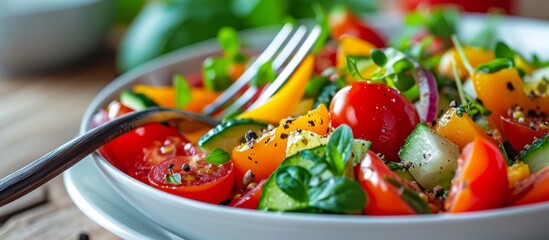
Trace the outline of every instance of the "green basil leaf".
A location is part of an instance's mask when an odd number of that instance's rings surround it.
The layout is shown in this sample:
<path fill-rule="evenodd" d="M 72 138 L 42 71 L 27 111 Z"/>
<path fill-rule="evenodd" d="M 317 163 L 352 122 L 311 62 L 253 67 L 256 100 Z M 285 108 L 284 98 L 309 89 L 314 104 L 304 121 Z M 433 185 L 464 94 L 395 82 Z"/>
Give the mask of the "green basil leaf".
<path fill-rule="evenodd" d="M 447 38 L 456 33 L 457 25 L 458 20 L 459 22 L 459 12 L 457 9 L 447 8 L 443 8 L 445 9 L 439 8 L 441 9 L 436 9 L 430 12 L 429 16 L 427 18 L 426 24 L 431 33 L 435 35 L 440 37 Z"/>
<path fill-rule="evenodd" d="M 182 179 L 180 174 L 179 173 L 175 173 L 173 174 L 166 174 L 164 179 L 164 183 L 166 184 L 175 185 L 180 185 L 182 183 Z"/>
<path fill-rule="evenodd" d="M 181 74 L 177 74 L 173 76 L 173 84 L 175 93 L 176 107 L 178 108 L 182 108 L 184 107 L 192 101 L 191 96 L 191 89 L 186 80 Z"/>
<path fill-rule="evenodd" d="M 406 71 L 411 70 L 415 68 L 413 63 L 408 60 L 404 58 L 402 58 L 395 62 L 394 63 L 392 66 L 395 72 L 396 73 L 400 73 Z"/>
<path fill-rule="evenodd" d="M 258 87 L 266 84 L 271 82 L 275 79 L 277 74 L 275 70 L 273 69 L 272 64 L 272 60 L 271 60 L 264 62 L 259 68 L 257 73 L 251 81 L 251 85 Z"/>
<path fill-rule="evenodd" d="M 407 72 L 400 72 L 396 74 L 392 80 L 396 89 L 402 92 L 404 92 L 408 90 L 413 87 L 416 83 L 414 78 L 409 71 Z"/>
<path fill-rule="evenodd" d="M 324 160 L 324 155 L 318 154 L 313 150 L 309 149 L 307 149 L 299 152 L 302 158 L 316 162 L 323 162 Z"/>
<path fill-rule="evenodd" d="M 212 150 L 209 154 L 204 160 L 209 163 L 219 165 L 224 164 L 230 161 L 231 159 L 231 157 L 229 153 L 220 148 L 214 148 L 216 149 Z"/>
<path fill-rule="evenodd" d="M 345 167 L 347 163 L 351 157 L 352 153 L 352 148 L 354 139 L 352 131 L 350 127 L 344 124 L 338 127 L 330 136 L 327 146 L 328 162 L 330 164 L 335 175 L 341 175 L 344 171 Z"/>
<path fill-rule="evenodd" d="M 223 27 L 218 31 L 217 38 L 225 56 L 229 59 L 233 59 L 238 55 L 239 51 L 239 40 L 237 32 L 233 28 L 229 27 Z"/>
<path fill-rule="evenodd" d="M 380 67 L 384 67 L 387 62 L 387 57 L 382 50 L 376 49 L 372 49 L 370 53 L 371 58 L 376 65 Z"/>
<path fill-rule="evenodd" d="M 425 15 L 422 12 L 416 11 L 412 12 L 411 12 L 405 16 L 404 20 L 404 24 L 408 26 L 416 26 L 420 25 L 425 24 L 426 20 L 426 19 Z"/>
<path fill-rule="evenodd" d="M 363 80 L 365 79 L 361 74 L 359 70 L 357 65 L 357 61 L 354 58 L 354 57 L 348 55 L 346 56 L 347 66 L 349 70 L 349 71 L 353 77 L 354 78 L 357 80 Z"/>
<path fill-rule="evenodd" d="M 324 104 L 328 109 L 332 99 L 341 87 L 336 83 L 329 83 L 323 87 L 317 98 L 316 98 L 312 109 L 316 109 L 320 104 Z"/>
<path fill-rule="evenodd" d="M 513 62 L 514 62 L 515 56 L 515 52 L 509 47 L 504 43 L 500 41 L 499 40 L 496 44 L 494 52 L 496 58 L 502 58 L 507 59 Z"/>
<path fill-rule="evenodd" d="M 508 155 L 507 150 L 505 146 L 505 143 L 500 143 L 499 146 L 498 146 L 507 164 L 507 166 L 511 166 L 515 163 L 509 158 L 509 153 Z"/>
<path fill-rule="evenodd" d="M 203 81 L 206 89 L 213 91 L 221 91 L 227 89 L 232 83 L 230 77 L 227 72 L 228 67 L 230 63 L 230 61 L 226 59 L 222 58 L 213 58 L 211 57 L 206 59 L 203 63 L 202 69 L 203 73 Z"/>
<path fill-rule="evenodd" d="M 419 196 L 419 194 L 411 190 L 401 183 L 394 179 L 390 178 L 385 178 L 386 181 L 390 184 L 397 188 L 397 192 L 400 193 L 401 198 L 417 213 L 420 214 L 427 214 L 431 213 L 430 207 L 429 206 L 427 202 Z"/>
<path fill-rule="evenodd" d="M 529 62 L 536 67 L 540 68 L 547 67 L 549 66 L 549 60 L 541 60 L 539 56 L 537 54 L 533 54 L 532 57 L 532 61 Z"/>
<path fill-rule="evenodd" d="M 515 65 L 513 63 L 511 60 L 504 58 L 498 58 L 486 63 L 482 64 L 478 66 L 477 66 L 476 70 L 480 72 L 487 73 L 494 73 L 504 69 L 511 68 Z"/>
<path fill-rule="evenodd" d="M 353 213 L 361 211 L 367 205 L 367 196 L 361 186 L 355 181 L 340 177 L 336 177 L 323 181 L 319 185 L 309 189 L 309 206 L 336 213 Z"/>
<path fill-rule="evenodd" d="M 295 200 L 302 202 L 308 202 L 308 185 L 311 178 L 311 174 L 304 168 L 299 166 L 281 166 L 276 172 L 276 182 L 279 188 L 289 196 Z"/>

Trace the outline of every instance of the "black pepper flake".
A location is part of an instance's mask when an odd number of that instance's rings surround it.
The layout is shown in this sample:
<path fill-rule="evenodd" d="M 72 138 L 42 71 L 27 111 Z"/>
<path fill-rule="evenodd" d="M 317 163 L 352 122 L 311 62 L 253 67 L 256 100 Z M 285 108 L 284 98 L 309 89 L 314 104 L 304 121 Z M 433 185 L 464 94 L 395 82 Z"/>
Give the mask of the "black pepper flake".
<path fill-rule="evenodd" d="M 248 130 L 245 135 L 245 138 L 246 142 L 249 142 L 254 140 L 258 138 L 258 136 L 254 131 L 250 130 Z"/>
<path fill-rule="evenodd" d="M 531 109 L 527 111 L 528 116 L 533 117 L 537 117 L 536 111 L 533 109 Z"/>
<path fill-rule="evenodd" d="M 298 128 L 297 127 L 296 132 L 301 133 L 302 131 L 302 129 Z"/>
<path fill-rule="evenodd" d="M 253 149 L 254 147 L 254 141 L 248 141 L 247 144 L 250 149 Z"/>
<path fill-rule="evenodd" d="M 231 200 L 230 199 L 226 199 L 222 201 L 218 204 L 221 205 L 226 206 L 230 204 L 231 202 Z"/>
<path fill-rule="evenodd" d="M 189 164 L 185 163 L 182 165 L 182 170 L 185 172 L 187 172 L 191 170 L 191 168 Z"/>
<path fill-rule="evenodd" d="M 431 123 L 432 126 L 435 126 L 437 123 L 436 119 L 435 121 L 434 119 Z"/>
<path fill-rule="evenodd" d="M 320 120 L 320 124 L 323 125 L 324 123 L 322 117 Z"/>
<path fill-rule="evenodd" d="M 267 144 L 270 142 L 271 138 L 267 138 L 264 143 Z"/>
<path fill-rule="evenodd" d="M 257 162 L 259 161 L 254 161 L 255 164 L 259 163 Z"/>
<path fill-rule="evenodd" d="M 250 160 L 251 162 L 252 159 L 249 155 L 248 158 L 247 156 L 248 160 Z"/>
<path fill-rule="evenodd" d="M 86 233 L 80 233 L 79 236 L 79 238 L 77 239 L 82 240 L 89 240 L 90 238 L 88 234 Z"/>
<path fill-rule="evenodd" d="M 507 84 L 506 85 L 508 90 L 513 91 L 514 90 L 514 86 L 511 82 L 507 82 Z"/>
<path fill-rule="evenodd" d="M 313 120 L 309 120 L 308 122 L 310 126 L 314 127 L 315 126 L 315 122 Z"/>
<path fill-rule="evenodd" d="M 276 142 L 274 146 L 277 147 L 277 143 Z"/>
<path fill-rule="evenodd" d="M 288 138 L 288 134 L 284 133 L 281 133 L 280 137 L 281 139 L 285 139 Z"/>

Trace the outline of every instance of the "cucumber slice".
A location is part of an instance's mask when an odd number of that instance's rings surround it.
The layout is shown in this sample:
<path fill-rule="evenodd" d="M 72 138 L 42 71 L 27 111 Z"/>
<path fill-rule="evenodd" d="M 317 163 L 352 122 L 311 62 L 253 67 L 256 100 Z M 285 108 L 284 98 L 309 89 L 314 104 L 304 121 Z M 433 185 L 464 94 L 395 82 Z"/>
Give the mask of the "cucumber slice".
<path fill-rule="evenodd" d="M 216 148 L 220 148 L 230 153 L 237 146 L 244 142 L 244 137 L 247 131 L 251 130 L 257 133 L 258 132 L 268 127 L 268 124 L 261 122 L 248 119 L 233 119 L 222 123 L 218 125 L 209 131 L 196 142 L 198 146 L 210 151 Z"/>
<path fill-rule="evenodd" d="M 158 106 L 154 101 L 145 95 L 140 93 L 135 93 L 131 91 L 127 90 L 123 90 L 120 95 L 120 99 L 121 103 L 130 108 L 134 110 L 142 110 L 147 108 L 150 107 Z"/>
<path fill-rule="evenodd" d="M 537 172 L 547 166 L 549 166 L 549 134 L 541 138 L 536 139 L 534 142 L 519 153 L 519 157 L 524 163 L 528 164 L 531 173 Z"/>
<path fill-rule="evenodd" d="M 457 166 L 457 161 L 460 152 L 458 147 L 455 144 L 438 134 L 423 123 L 419 123 L 407 138 L 403 146 L 399 152 L 399 156 L 404 163 L 409 162 L 413 165 L 409 169 L 409 171 L 417 182 L 424 188 L 429 190 L 438 185 L 445 189 L 449 189 L 451 180 L 454 177 Z"/>

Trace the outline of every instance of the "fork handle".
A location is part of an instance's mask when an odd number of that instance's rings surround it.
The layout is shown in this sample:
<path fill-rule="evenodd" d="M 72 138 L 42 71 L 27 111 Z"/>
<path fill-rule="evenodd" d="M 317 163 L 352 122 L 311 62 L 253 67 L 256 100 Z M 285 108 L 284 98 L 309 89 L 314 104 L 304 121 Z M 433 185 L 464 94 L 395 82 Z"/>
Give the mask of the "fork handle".
<path fill-rule="evenodd" d="M 151 108 L 141 111 L 130 113 L 103 124 L 75 138 L 37 159 L 31 163 L 5 177 L 0 180 L 0 207 L 5 205 L 23 196 L 33 190 L 42 185 L 72 166 L 91 153 L 106 143 L 120 135 L 151 122 L 156 122 L 179 118 L 183 118 L 182 113 L 177 113 L 170 109 L 156 108 Z M 186 113 L 190 119 L 197 119 L 201 121 L 207 120 L 189 113 Z M 211 121 L 206 124 L 212 124 L 215 122 Z"/>

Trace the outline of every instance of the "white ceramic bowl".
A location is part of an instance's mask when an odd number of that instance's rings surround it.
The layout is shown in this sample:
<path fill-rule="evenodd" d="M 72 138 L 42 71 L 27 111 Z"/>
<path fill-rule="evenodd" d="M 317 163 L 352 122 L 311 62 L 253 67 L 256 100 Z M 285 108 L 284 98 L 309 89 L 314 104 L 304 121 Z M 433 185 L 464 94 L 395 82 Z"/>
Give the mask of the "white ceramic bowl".
<path fill-rule="evenodd" d="M 52 70 L 75 62 L 91 54 L 103 44 L 108 30 L 112 22 L 114 11 L 114 1 L 109 0 L 0 0 L 0 72 L 12 74 L 33 73 Z"/>
<path fill-rule="evenodd" d="M 238 209 L 208 204 L 179 197 L 152 188 L 132 178 L 114 167 L 97 153 L 92 156 L 96 165 L 106 180 L 126 201 L 152 220 L 177 235 L 190 239 L 365 239 L 430 239 L 434 238 L 453 239 L 547 239 L 549 232 L 547 225 L 549 218 L 549 203 L 516 208 L 509 208 L 463 214 L 450 214 L 390 217 L 329 215 L 263 212 Z M 216 41 L 209 41 L 181 50 L 143 66 L 120 77 L 100 92 L 86 111 L 81 130 L 86 131 L 95 112 L 111 100 L 117 97 L 119 92 L 138 82 L 157 83 L 168 83 L 171 76 L 176 72 L 187 73 L 196 71 L 205 57 L 217 52 Z M 549 54 L 549 46 L 543 44 L 543 39 L 549 38 L 549 25 L 545 22 L 510 18 L 504 20 L 498 32 L 502 38 L 507 39 L 510 45 L 518 47 L 525 53 L 536 52 Z M 381 16 L 371 21 L 389 35 L 393 35 L 400 30 L 399 18 L 394 16 Z M 271 30 L 257 30 L 243 33 L 242 38 L 249 42 L 261 45 L 268 42 L 275 32 Z M 482 25 L 484 19 L 479 16 L 468 16 L 462 23 L 461 31 L 466 35 Z"/>

